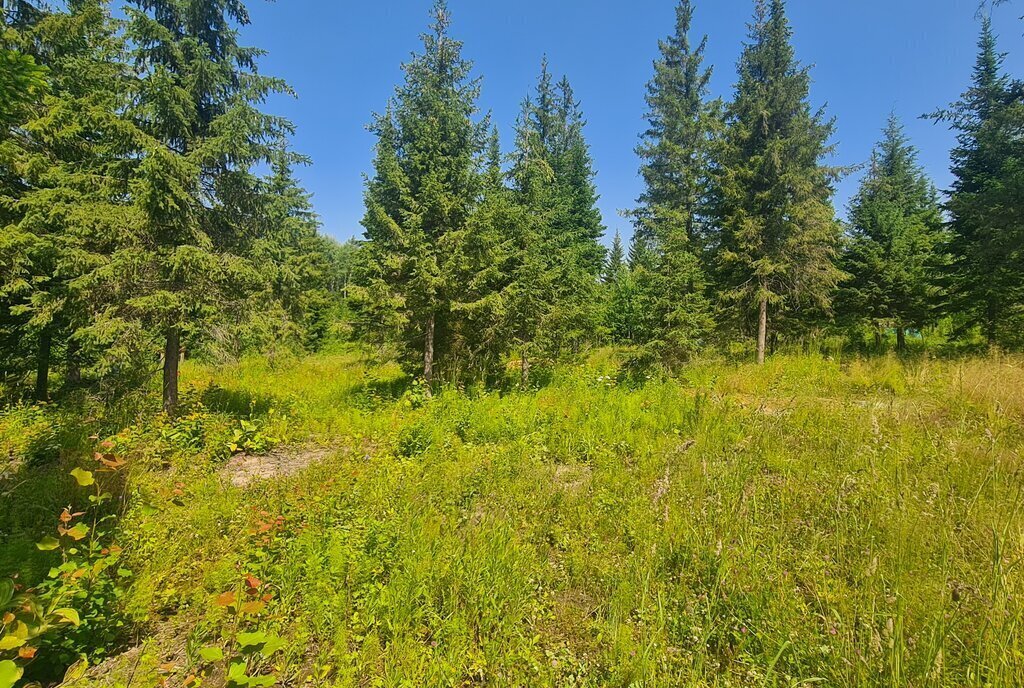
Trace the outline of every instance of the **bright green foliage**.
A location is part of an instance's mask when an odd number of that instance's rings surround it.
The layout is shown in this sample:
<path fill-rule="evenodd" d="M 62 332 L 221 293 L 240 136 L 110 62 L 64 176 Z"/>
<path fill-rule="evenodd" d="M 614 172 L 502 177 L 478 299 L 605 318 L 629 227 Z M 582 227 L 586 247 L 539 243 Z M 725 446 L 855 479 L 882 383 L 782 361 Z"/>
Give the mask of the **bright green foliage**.
<path fill-rule="evenodd" d="M 1022 684 L 1024 581 L 1012 566 L 1023 518 L 1013 456 L 1022 450 L 1024 370 L 1016 356 L 961 360 L 833 357 L 779 354 L 764 366 L 696 359 L 679 378 L 624 385 L 620 354 L 601 350 L 583 365 L 556 365 L 549 385 L 525 392 L 469 394 L 446 388 L 429 400 L 392 364 L 375 364 L 362 348 L 274 365 L 259 356 L 223 368 L 185 364 L 182 381 L 224 401 L 257 399 L 267 432 L 288 442 L 253 475 L 210 456 L 204 443 L 169 445 L 159 437 L 172 429 L 185 433 L 192 420 L 145 415 L 112 439 L 133 464 L 127 506 L 115 541 L 125 548 L 118 565 L 134 571 L 123 601 L 137 619 L 140 648 L 105 662 L 79 685 L 156 685 L 162 673 L 175 685 L 195 672 L 209 686 L 244 655 L 237 679 L 276 677 L 278 683 L 358 685 L 386 677 L 397 685 L 517 685 L 538 687 L 776 685 L 985 687 Z"/>
<path fill-rule="evenodd" d="M 434 380 L 436 359 L 442 373 L 455 346 L 453 306 L 464 294 L 459 265 L 484 182 L 481 172 L 488 123 L 475 120 L 479 83 L 470 77 L 471 64 L 461 57 L 461 43 L 449 36 L 450 17 L 442 1 L 435 3 L 431 31 L 422 37 L 423 51 L 404 66 L 405 78 L 385 113 L 377 117 L 372 129 L 378 138 L 374 171 L 366 191 L 366 213 L 363 223 L 366 231 L 368 272 L 360 294 L 367 319 L 397 335 L 405 350 L 422 362 L 421 370 L 428 383 Z"/>
<path fill-rule="evenodd" d="M 702 66 L 706 40 L 693 47 L 689 37 L 694 10 L 690 0 L 682 0 L 676 8 L 675 32 L 659 44 L 661 55 L 654 65 L 654 76 L 647 88 L 648 126 L 636 151 L 643 163 L 640 171 L 646 185 L 635 214 L 636 230 L 633 246 L 646 255 L 631 256 L 631 265 L 642 270 L 635 279 L 646 301 L 641 307 L 649 324 L 640 341 L 655 355 L 669 362 L 683 360 L 703 346 L 712 326 L 710 306 L 705 293 L 707 282 L 701 261 L 708 216 L 707 199 L 710 179 L 712 138 L 718 127 L 718 104 L 707 102 L 711 70 Z"/>
<path fill-rule="evenodd" d="M 944 260 L 944 226 L 936 191 L 917 162 L 917 151 L 908 141 L 898 120 L 891 115 L 882 140 L 872 155 L 871 165 L 850 208 L 850 234 L 843 255 L 843 268 L 850 276 L 843 286 L 842 309 L 844 317 L 873 325 L 876 331 L 888 326 L 896 328 L 899 347 L 903 349 L 905 328 L 921 328 L 934 323 L 942 296 L 939 279 Z"/>
<path fill-rule="evenodd" d="M 1012 82 L 1003 70 L 1004 58 L 998 51 L 990 20 L 986 18 L 983 22 L 971 87 L 948 109 L 935 114 L 934 118 L 948 123 L 957 133 L 958 144 L 951 154 L 954 180 L 947 206 L 951 219 L 951 313 L 969 327 L 980 326 L 990 345 L 1021 343 L 1020 333 L 1024 319 L 1024 217 L 1020 200 L 1024 191 L 1024 143 L 1020 134 L 1024 121 L 1024 84 Z"/>
<path fill-rule="evenodd" d="M 783 0 L 757 0 L 750 36 L 739 62 L 736 95 L 728 107 L 726 128 L 719 154 L 716 195 L 718 235 L 712 239 L 717 265 L 716 276 L 727 316 L 738 331 L 758 330 L 759 358 L 763 357 L 769 318 L 776 321 L 803 311 L 827 310 L 841 273 L 834 264 L 840 231 L 831 202 L 836 171 L 823 165 L 821 159 L 831 151 L 828 142 L 834 127 L 821 111 L 812 112 L 808 99 L 810 79 L 808 69 L 796 62 Z"/>

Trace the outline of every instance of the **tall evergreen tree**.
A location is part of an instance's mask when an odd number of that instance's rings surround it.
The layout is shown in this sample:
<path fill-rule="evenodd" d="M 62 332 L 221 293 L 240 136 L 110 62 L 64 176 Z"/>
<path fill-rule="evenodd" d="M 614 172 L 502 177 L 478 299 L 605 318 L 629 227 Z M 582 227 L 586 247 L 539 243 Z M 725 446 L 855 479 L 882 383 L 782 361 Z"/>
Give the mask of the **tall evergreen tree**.
<path fill-rule="evenodd" d="M 636 227 L 634 244 L 645 258 L 635 257 L 631 262 L 644 263 L 645 275 L 636 281 L 646 293 L 646 307 L 652 310 L 648 346 L 664 360 L 681 360 L 697 349 L 711 328 L 710 306 L 705 291 L 707 284 L 701 256 L 707 224 L 712 138 L 719 126 L 718 103 L 709 102 L 710 69 L 703 66 L 706 38 L 694 47 L 689 39 L 694 11 L 690 0 L 681 0 L 675 10 L 675 33 L 659 43 L 661 56 L 654 62 L 654 75 L 647 88 L 648 126 L 637 149 L 645 188 L 634 216 Z"/>
<path fill-rule="evenodd" d="M 569 241 L 573 251 L 577 253 L 581 268 L 595 278 L 599 276 L 606 252 L 600 242 L 605 230 L 597 204 L 599 197 L 596 190 L 595 178 L 596 174 L 589 148 L 584 137 L 585 118 L 568 78 L 563 76 L 556 88 L 556 101 L 557 127 L 560 137 L 550 152 L 557 186 L 566 211 L 560 223 L 559 229 Z"/>
<path fill-rule="evenodd" d="M 18 127 L 19 134 L 1 143 L 5 164 L 16 184 L 4 184 L 8 225 L 4 234 L 4 252 L 12 262 L 0 283 L 10 316 L 22 318 L 18 347 L 24 349 L 26 339 L 36 340 L 36 399 L 47 399 L 53 348 L 65 353 L 65 381 L 74 384 L 80 379 L 82 330 L 88 325 L 92 295 L 78 283 L 81 277 L 96 266 L 126 223 L 125 199 L 129 194 L 123 163 L 136 152 L 140 133 L 121 117 L 129 85 L 123 59 L 123 45 L 105 0 L 80 0 L 70 3 L 67 12 L 39 13 L 33 26 L 23 29 L 47 68 L 49 94 Z"/>
<path fill-rule="evenodd" d="M 458 276 L 464 273 L 449 261 L 458 259 L 462 250 L 451 244 L 465 240 L 465 233 L 482 192 L 481 158 L 487 145 L 487 121 L 476 121 L 479 81 L 470 78 L 471 64 L 461 57 L 462 44 L 449 36 L 450 19 L 446 4 L 440 0 L 434 5 L 432 30 L 422 37 L 423 51 L 404 66 L 405 78 L 385 113 L 377 117 L 372 129 L 377 137 L 375 172 L 367 186 L 364 224 L 370 272 L 361 297 L 370 316 L 400 332 L 403 342 L 421 355 L 423 376 L 429 385 L 435 379 L 435 359 L 443 359 L 452 342 L 452 307 L 461 292 Z"/>
<path fill-rule="evenodd" d="M 951 153 L 954 180 L 946 207 L 950 216 L 951 292 L 951 312 L 970 327 L 980 326 L 990 345 L 1012 339 L 1019 324 L 1013 318 L 1024 304 L 1024 266 L 1021 262 L 1021 242 L 1024 238 L 1024 225 L 1019 192 L 1024 191 L 1021 180 L 1024 158 L 1020 133 L 1024 126 L 1024 85 L 1013 82 L 1004 72 L 1004 57 L 998 50 L 990 19 L 983 19 L 972 83 L 958 102 L 932 116 L 957 132 L 957 145 Z"/>
<path fill-rule="evenodd" d="M 821 111 L 813 112 L 808 101 L 810 80 L 808 70 L 797 62 L 791 42 L 791 30 L 782 0 L 756 0 L 754 20 L 750 27 L 750 39 L 739 60 L 736 94 L 727 111 L 727 124 L 719 156 L 716 190 L 717 218 L 720 234 L 715 240 L 718 280 L 725 304 L 731 306 L 733 318 L 744 323 L 753 310 L 757 323 L 757 361 L 764 363 L 771 314 L 791 313 L 804 306 L 827 308 L 841 274 L 834 264 L 840 232 L 831 202 L 837 171 L 822 164 L 835 125 Z"/>
<path fill-rule="evenodd" d="M 126 8 L 128 35 L 134 46 L 133 56 L 139 76 L 130 115 L 148 137 L 133 172 L 132 187 L 137 222 L 104 266 L 92 275 L 93 287 L 109 295 L 93 329 L 102 338 L 148 342 L 154 333 L 163 343 L 163 406 L 171 414 L 178 404 L 178 367 L 182 342 L 197 342 L 217 321 L 236 316 L 260 281 L 248 258 L 257 223 L 259 183 L 252 171 L 254 164 L 269 160 L 280 139 L 292 131 L 287 121 L 263 114 L 258 107 L 268 94 L 288 90 L 281 81 L 260 75 L 255 64 L 261 51 L 239 45 L 237 28 L 250 22 L 244 4 L 235 0 L 131 0 Z"/>
<path fill-rule="evenodd" d="M 555 85 L 545 58 L 534 94 L 525 100 L 517 127 L 516 147 L 511 175 L 518 201 L 527 214 L 542 223 L 536 229 L 553 287 L 549 314 L 544 320 L 544 348 L 553 354 L 575 349 L 594 336 L 600 319 L 597 288 L 604 264 L 605 252 L 599 240 L 604 230 L 598 209 L 592 162 L 583 134 L 584 121 L 580 107 L 566 78 Z"/>
<path fill-rule="evenodd" d="M 849 277 L 842 291 L 846 313 L 873 324 L 878 332 L 884 326 L 895 327 L 899 349 L 905 348 L 905 332 L 908 327 L 921 328 L 933 321 L 941 295 L 938 279 L 943 263 L 944 226 L 936 191 L 917 161 L 917 151 L 909 142 L 898 119 L 892 115 L 885 129 L 884 137 L 873 153 L 870 168 L 850 206 L 850 234 L 844 254 L 843 266 Z"/>

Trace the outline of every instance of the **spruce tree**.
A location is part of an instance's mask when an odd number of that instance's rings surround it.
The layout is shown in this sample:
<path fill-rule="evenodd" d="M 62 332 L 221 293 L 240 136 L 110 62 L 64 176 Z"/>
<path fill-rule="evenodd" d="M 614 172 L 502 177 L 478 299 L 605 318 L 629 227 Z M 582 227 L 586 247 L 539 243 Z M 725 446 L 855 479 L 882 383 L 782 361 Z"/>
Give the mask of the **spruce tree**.
<path fill-rule="evenodd" d="M 710 69 L 703 66 L 706 38 L 694 47 L 689 38 L 694 10 L 689 0 L 683 0 L 676 6 L 674 34 L 659 43 L 660 57 L 654 64 L 654 76 L 647 87 L 648 126 L 637 149 L 645 189 L 633 214 L 636 226 L 634 245 L 639 254 L 630 260 L 635 269 L 642 264 L 643 274 L 637 274 L 637 284 L 649 313 L 648 347 L 664 360 L 678 361 L 693 353 L 702 343 L 713 325 L 706 293 L 707 282 L 701 259 L 709 212 L 708 203 L 712 140 L 719 124 L 719 103 L 709 102 Z"/>
<path fill-rule="evenodd" d="M 131 0 L 126 8 L 127 26 L 138 77 L 129 116 L 146 134 L 144 149 L 136 159 L 131 181 L 137 224 L 101 269 L 92 274 L 93 285 L 110 295 L 94 324 L 97 336 L 120 340 L 133 339 L 141 346 L 155 337 L 162 341 L 163 407 L 173 414 L 178 404 L 178 365 L 183 343 L 198 344 L 215 323 L 235 319 L 261 281 L 248 258 L 257 222 L 259 183 L 252 170 L 257 163 L 269 161 L 277 143 L 292 130 L 287 121 L 261 113 L 258 107 L 268 94 L 287 90 L 283 82 L 258 74 L 256 63 L 261 51 L 238 44 L 238 28 L 250 22 L 245 6 L 235 0 Z"/>
<path fill-rule="evenodd" d="M 527 214 L 540 222 L 537 231 L 553 287 L 548 317 L 544 319 L 544 348 L 554 355 L 575 351 L 585 342 L 594 339 L 600 321 L 598 288 L 606 253 L 599 240 L 604 230 L 598 209 L 592 162 L 583 134 L 584 119 L 567 78 L 555 85 L 544 59 L 535 93 L 525 100 L 517 126 L 516 148 L 511 176 L 518 200 Z"/>
<path fill-rule="evenodd" d="M 716 183 L 716 217 L 720 235 L 715 237 L 716 275 L 724 302 L 736 322 L 745 323 L 751 314 L 756 314 L 757 361 L 764 363 L 770 318 L 806 307 L 827 309 L 841 274 L 834 263 L 840 232 L 831 202 L 837 171 L 822 164 L 822 158 L 830 152 L 829 142 L 835 125 L 821 111 L 813 112 L 808 101 L 810 80 L 808 70 L 797 62 L 791 42 L 791 31 L 782 0 L 756 0 L 754 20 L 750 27 L 750 42 L 745 46 L 739 62 L 737 91 L 727 110 L 727 124 L 720 149 Z"/>
<path fill-rule="evenodd" d="M 41 400 L 48 398 L 52 350 L 64 351 L 65 383 L 76 384 L 81 378 L 83 331 L 89 324 L 94 295 L 80 283 L 84 275 L 101 264 L 112 243 L 127 223 L 126 199 L 129 195 L 124 162 L 136 152 L 141 133 L 121 118 L 129 85 L 123 61 L 123 44 L 105 0 L 81 0 L 70 4 L 66 12 L 37 13 L 35 25 L 23 29 L 47 70 L 48 94 L 19 126 L 19 135 L 1 143 L 5 165 L 18 184 L 4 185 L 9 223 L 4 234 L 4 252 L 12 262 L 0 285 L 10 316 L 21 319 L 19 348 L 25 348 L 25 339 L 35 340 L 35 397 Z"/>
<path fill-rule="evenodd" d="M 1024 85 L 1014 83 L 1004 72 L 1004 57 L 998 50 L 990 19 L 986 17 L 982 23 L 972 84 L 959 100 L 947 109 L 934 114 L 932 118 L 947 123 L 957 134 L 957 145 L 951 153 L 954 180 L 946 207 L 950 217 L 950 312 L 967 327 L 980 326 L 990 345 L 1014 340 L 1020 323 L 1015 318 L 1024 303 L 1024 266 L 1021 262 L 1021 243 L 1024 239 L 1024 218 L 1020 213 L 1021 171 L 1024 166 L 1024 153 L 1019 132 L 1024 124 Z"/>
<path fill-rule="evenodd" d="M 917 161 L 917 151 L 909 142 L 898 119 L 892 115 L 884 131 L 884 137 L 873 152 L 871 166 L 850 206 L 850 232 L 843 258 L 843 266 L 849 277 L 842 290 L 845 313 L 873 325 L 877 333 L 883 327 L 895 327 L 899 349 L 905 349 L 905 332 L 908 327 L 921 328 L 933 322 L 941 295 L 938 277 L 943 265 L 944 226 L 936 191 Z"/>
<path fill-rule="evenodd" d="M 372 128 L 377 137 L 375 171 L 367 186 L 364 224 L 370 272 L 361 294 L 364 307 L 371 318 L 391 327 L 408 347 L 419 352 L 424 380 L 430 385 L 435 379 L 435 360 L 443 360 L 452 342 L 452 305 L 461 291 L 457 276 L 464 273 L 449 262 L 460 254 L 450 244 L 463 239 L 482 190 L 481 159 L 487 143 L 487 122 L 476 121 L 479 80 L 470 78 L 471 64 L 461 57 L 462 44 L 449 36 L 450 18 L 446 5 L 440 0 L 434 5 L 430 32 L 422 36 L 423 50 L 404 66 L 405 78 L 384 114 L 377 117 Z"/>
<path fill-rule="evenodd" d="M 621 238 L 620 232 L 616 231 L 611 248 L 606 261 L 604 271 L 602 278 L 605 284 L 613 283 L 617 278 L 625 263 L 625 256 Z"/>

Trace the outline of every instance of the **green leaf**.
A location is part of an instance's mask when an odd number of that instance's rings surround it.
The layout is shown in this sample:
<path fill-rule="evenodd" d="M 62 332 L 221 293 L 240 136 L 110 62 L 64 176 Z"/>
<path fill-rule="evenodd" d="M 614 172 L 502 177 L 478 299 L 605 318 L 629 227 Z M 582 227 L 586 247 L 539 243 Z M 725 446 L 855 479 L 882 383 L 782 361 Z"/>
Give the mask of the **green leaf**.
<path fill-rule="evenodd" d="M 246 663 L 243 661 L 235 661 L 230 664 L 227 677 L 228 681 L 228 684 L 243 686 L 247 685 L 249 678 L 246 673 Z"/>
<path fill-rule="evenodd" d="M 20 647 L 25 644 L 26 640 L 12 635 L 4 635 L 0 640 L 0 650 L 11 650 Z"/>
<path fill-rule="evenodd" d="M 55 538 L 51 536 L 48 536 L 36 544 L 37 548 L 42 551 L 50 551 L 56 549 L 60 545 L 59 541 Z"/>
<path fill-rule="evenodd" d="M 256 677 L 249 677 L 248 682 L 249 686 L 253 688 L 269 688 L 277 683 L 275 676 L 258 676 Z"/>
<path fill-rule="evenodd" d="M 286 644 L 285 640 L 276 636 L 270 636 L 260 651 L 262 655 L 268 658 L 276 652 L 284 648 Z"/>
<path fill-rule="evenodd" d="M 2 579 L 0 582 L 0 610 L 4 609 L 11 601 L 13 599 L 15 586 L 13 580 L 9 579 Z"/>
<path fill-rule="evenodd" d="M 83 523 L 80 522 L 67 531 L 67 535 L 78 541 L 83 539 L 89 533 L 89 527 Z"/>
<path fill-rule="evenodd" d="M 224 655 L 223 650 L 219 647 L 211 646 L 200 649 L 199 654 L 203 659 L 209 662 L 220 661 L 224 660 Z"/>
<path fill-rule="evenodd" d="M 0 688 L 12 688 L 23 674 L 23 669 L 10 660 L 0 661 Z"/>
<path fill-rule="evenodd" d="M 76 468 L 70 472 L 80 486 L 85 487 L 95 484 L 95 480 L 92 472 L 84 470 L 80 468 Z"/>
<path fill-rule="evenodd" d="M 247 648 L 257 647 L 266 643 L 269 639 L 266 633 L 257 631 L 257 632 L 238 633 L 237 640 L 242 649 Z"/>
<path fill-rule="evenodd" d="M 62 621 L 69 623 L 77 627 L 81 624 L 78 612 L 76 610 L 69 608 L 62 608 L 54 611 L 53 614 L 59 618 Z"/>

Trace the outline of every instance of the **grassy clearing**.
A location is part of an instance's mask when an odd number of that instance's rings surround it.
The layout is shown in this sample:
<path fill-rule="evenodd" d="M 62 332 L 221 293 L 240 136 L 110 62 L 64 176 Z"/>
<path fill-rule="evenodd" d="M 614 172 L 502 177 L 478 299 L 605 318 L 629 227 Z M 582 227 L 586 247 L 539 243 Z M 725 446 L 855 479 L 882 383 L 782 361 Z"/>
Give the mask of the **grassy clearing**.
<path fill-rule="evenodd" d="M 222 369 L 187 368 L 193 414 L 164 428 L 142 423 L 113 439 L 134 461 L 119 540 L 134 578 L 123 604 L 139 630 L 139 647 L 108 661 L 85 679 L 94 684 L 150 685 L 161 680 L 222 683 L 227 665 L 203 658 L 203 647 L 240 648 L 239 632 L 259 630 L 285 640 L 281 650 L 247 653 L 247 673 L 286 685 L 349 686 L 778 686 L 807 685 L 1024 686 L 1022 463 L 1024 440 L 1024 370 L 1020 359 L 981 359 L 962 362 L 884 358 L 839 362 L 811 356 L 779 356 L 763 369 L 717 361 L 695 364 L 680 381 L 620 382 L 614 353 L 599 353 L 586 366 L 558 369 L 548 387 L 527 393 L 471 394 L 449 391 L 424 400 L 394 367 L 375 365 L 356 351 L 271 366 L 259 359 Z M 245 443 L 278 443 L 323 452 L 325 459 L 298 473 L 235 488 L 224 470 L 224 445 L 242 431 Z M 222 602 L 232 590 L 270 600 L 248 614 Z"/>

